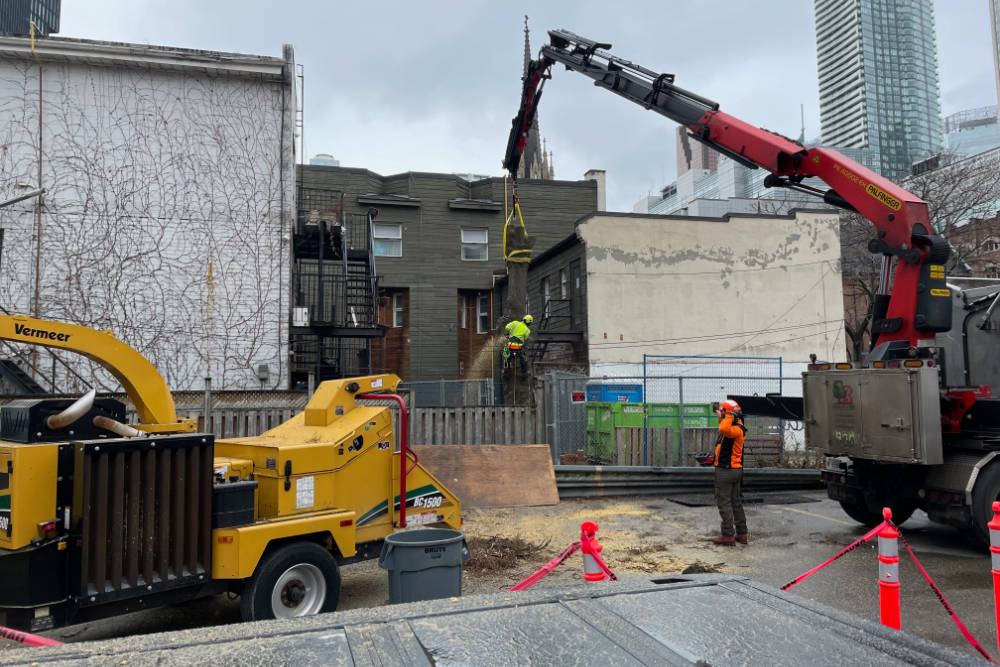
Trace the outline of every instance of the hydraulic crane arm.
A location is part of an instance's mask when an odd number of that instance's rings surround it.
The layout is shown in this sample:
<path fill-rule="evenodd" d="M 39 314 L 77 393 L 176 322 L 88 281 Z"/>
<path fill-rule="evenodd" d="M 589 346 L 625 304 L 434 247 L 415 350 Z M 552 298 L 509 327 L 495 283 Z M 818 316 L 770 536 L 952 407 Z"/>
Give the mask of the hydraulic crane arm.
<path fill-rule="evenodd" d="M 100 331 L 77 325 L 31 318 L 23 315 L 0 314 L 0 339 L 29 344 L 68 350 L 81 354 L 103 366 L 121 383 L 136 408 L 139 421 L 138 428 L 148 432 L 194 432 L 196 426 L 193 420 L 177 418 L 174 401 L 166 383 L 155 367 L 132 347 L 117 339 L 108 331 Z"/>
<path fill-rule="evenodd" d="M 933 235 L 926 203 L 897 185 L 832 149 L 808 148 L 783 136 L 754 126 L 719 110 L 719 104 L 675 85 L 673 74 L 660 74 L 605 52 L 612 45 L 596 42 L 563 30 L 550 30 L 550 44 L 542 47 L 539 59 L 531 62 L 523 86 L 521 106 L 513 124 L 503 165 L 515 178 L 527 136 L 533 122 L 541 91 L 552 65 L 558 63 L 593 79 L 595 84 L 685 126 L 694 138 L 747 167 L 767 169 L 771 174 L 764 183 L 772 187 L 787 187 L 821 197 L 829 204 L 856 211 L 876 225 L 877 237 L 868 245 L 871 252 L 899 258 L 892 296 L 877 300 L 872 341 L 906 340 L 914 348 L 938 331 L 950 329 L 950 318 L 945 326 L 942 306 L 929 298 L 947 296 L 942 269 L 933 271 L 933 285 L 923 279 L 929 265 L 942 265 L 950 253 L 946 241 Z M 817 177 L 831 187 L 823 192 L 801 184 L 808 177 Z M 888 292 L 890 261 L 885 261 L 881 291 Z"/>

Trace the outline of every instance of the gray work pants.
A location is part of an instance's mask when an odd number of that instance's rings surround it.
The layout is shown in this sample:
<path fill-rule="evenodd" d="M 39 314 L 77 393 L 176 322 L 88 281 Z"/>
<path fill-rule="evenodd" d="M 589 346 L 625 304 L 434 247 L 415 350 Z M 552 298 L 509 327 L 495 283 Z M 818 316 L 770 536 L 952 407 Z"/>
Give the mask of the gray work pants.
<path fill-rule="evenodd" d="M 715 496 L 721 519 L 721 535 L 731 537 L 737 534 L 747 534 L 748 530 L 745 513 L 742 505 L 741 486 L 743 473 L 742 468 L 731 469 L 715 467 Z"/>

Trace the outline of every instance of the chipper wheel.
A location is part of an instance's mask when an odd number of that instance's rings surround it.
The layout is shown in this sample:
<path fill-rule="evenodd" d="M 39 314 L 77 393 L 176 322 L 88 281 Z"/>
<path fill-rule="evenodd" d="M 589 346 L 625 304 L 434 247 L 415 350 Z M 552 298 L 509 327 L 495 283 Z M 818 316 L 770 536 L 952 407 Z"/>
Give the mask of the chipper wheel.
<path fill-rule="evenodd" d="M 341 580 L 336 561 L 327 550 L 312 542 L 298 542 L 281 547 L 262 558 L 254 574 L 247 582 L 240 600 L 241 614 L 244 621 L 307 616 L 335 610 L 339 600 Z"/>

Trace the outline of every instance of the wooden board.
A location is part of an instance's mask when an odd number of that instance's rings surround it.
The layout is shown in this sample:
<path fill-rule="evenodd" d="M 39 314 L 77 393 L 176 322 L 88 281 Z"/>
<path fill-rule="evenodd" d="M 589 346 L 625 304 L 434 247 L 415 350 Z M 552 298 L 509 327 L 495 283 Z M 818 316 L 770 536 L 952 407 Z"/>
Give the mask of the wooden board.
<path fill-rule="evenodd" d="M 463 508 L 556 505 L 559 501 L 549 446 L 542 444 L 520 445 L 424 445 L 412 447 L 424 467 L 459 498 Z"/>

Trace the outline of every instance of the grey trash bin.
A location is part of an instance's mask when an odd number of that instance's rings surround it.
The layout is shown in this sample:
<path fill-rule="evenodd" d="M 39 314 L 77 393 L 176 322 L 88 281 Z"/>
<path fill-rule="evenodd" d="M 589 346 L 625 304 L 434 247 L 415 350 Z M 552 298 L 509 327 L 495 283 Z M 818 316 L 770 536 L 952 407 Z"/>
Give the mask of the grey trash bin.
<path fill-rule="evenodd" d="M 462 532 L 449 529 L 422 529 L 395 533 L 386 538 L 379 557 L 379 566 L 388 571 L 390 604 L 435 599 L 461 595 L 462 562 L 470 557 L 469 551 Z"/>

